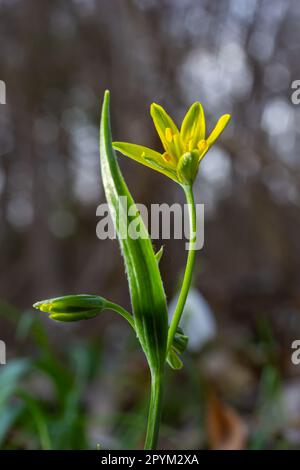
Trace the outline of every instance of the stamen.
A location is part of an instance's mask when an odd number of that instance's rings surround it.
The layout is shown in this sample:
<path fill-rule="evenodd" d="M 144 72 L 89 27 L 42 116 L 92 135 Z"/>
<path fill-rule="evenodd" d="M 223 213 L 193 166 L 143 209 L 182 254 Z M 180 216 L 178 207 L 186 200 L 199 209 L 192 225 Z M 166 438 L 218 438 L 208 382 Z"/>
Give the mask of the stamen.
<path fill-rule="evenodd" d="M 169 156 L 166 152 L 162 155 L 164 160 L 168 162 L 171 160 L 170 154 Z"/>
<path fill-rule="evenodd" d="M 168 143 L 171 143 L 173 139 L 173 134 L 171 128 L 167 127 L 169 128 L 166 128 L 165 132 L 165 136 Z"/>
<path fill-rule="evenodd" d="M 203 139 L 199 141 L 198 144 L 198 148 L 200 152 L 200 153 L 204 151 L 207 147 L 208 145 L 206 140 Z"/>

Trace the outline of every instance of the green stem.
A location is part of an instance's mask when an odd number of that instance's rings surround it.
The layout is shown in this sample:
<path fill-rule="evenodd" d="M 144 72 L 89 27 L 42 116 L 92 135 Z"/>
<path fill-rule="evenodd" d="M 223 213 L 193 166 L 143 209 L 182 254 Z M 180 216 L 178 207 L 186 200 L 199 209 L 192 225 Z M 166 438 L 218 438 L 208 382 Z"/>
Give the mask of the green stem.
<path fill-rule="evenodd" d="M 191 284 L 193 271 L 195 263 L 195 259 L 196 251 L 195 247 L 196 239 L 196 211 L 193 192 L 192 186 L 188 185 L 189 186 L 184 185 L 183 187 L 188 205 L 189 212 L 190 234 L 190 244 L 184 276 L 182 285 L 180 293 L 174 314 L 172 320 L 170 324 L 168 336 L 167 351 L 169 352 L 172 345 L 175 333 L 179 324 L 186 301 L 187 297 Z"/>
<path fill-rule="evenodd" d="M 145 443 L 144 448 L 146 450 L 155 450 L 157 446 L 161 417 L 162 405 L 163 392 L 163 388 L 164 372 L 160 373 L 153 372 L 155 373 L 151 373 L 151 394 L 149 410 L 148 416 L 147 431 Z"/>
<path fill-rule="evenodd" d="M 135 330 L 134 318 L 133 317 L 129 312 L 119 305 L 112 302 L 108 302 L 107 300 L 106 307 L 106 308 L 114 311 L 118 313 L 126 319 L 134 330 Z"/>
<path fill-rule="evenodd" d="M 160 424 L 162 404 L 163 386 L 164 371 L 160 372 L 155 371 L 151 371 L 151 393 L 147 427 L 147 431 L 145 443 L 145 450 L 154 450 L 157 445 Z M 135 331 L 134 319 L 132 315 L 121 306 L 112 302 L 107 302 L 106 307 L 117 312 L 123 316 L 130 324 Z"/>

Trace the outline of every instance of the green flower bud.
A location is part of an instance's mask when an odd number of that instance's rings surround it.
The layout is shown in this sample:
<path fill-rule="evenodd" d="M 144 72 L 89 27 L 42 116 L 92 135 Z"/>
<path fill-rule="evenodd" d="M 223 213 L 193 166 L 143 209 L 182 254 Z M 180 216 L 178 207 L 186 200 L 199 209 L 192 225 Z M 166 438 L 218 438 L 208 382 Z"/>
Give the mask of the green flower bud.
<path fill-rule="evenodd" d="M 167 361 L 170 367 L 175 370 L 179 370 L 183 367 L 183 363 L 178 354 L 172 349 L 168 352 Z"/>
<path fill-rule="evenodd" d="M 173 343 L 167 357 L 167 361 L 171 368 L 177 370 L 182 368 L 183 364 L 179 356 L 184 353 L 187 347 L 188 342 L 188 338 L 184 333 L 182 329 L 178 326 L 173 340 Z"/>
<path fill-rule="evenodd" d="M 178 163 L 177 170 L 177 175 L 180 182 L 184 184 L 192 184 L 196 177 L 198 169 L 199 161 L 199 153 L 196 149 L 183 155 L 182 155 Z"/>
<path fill-rule="evenodd" d="M 103 311 L 108 306 L 108 302 L 104 298 L 94 295 L 80 294 L 82 295 L 70 295 L 41 301 L 34 304 L 33 307 L 43 312 L 48 313 L 50 318 L 58 321 L 69 322 L 89 319 L 95 317 Z"/>
<path fill-rule="evenodd" d="M 174 337 L 173 344 L 172 346 L 175 351 L 181 354 L 186 350 L 188 343 L 188 336 L 186 336 L 181 328 L 181 327 L 178 326 Z"/>

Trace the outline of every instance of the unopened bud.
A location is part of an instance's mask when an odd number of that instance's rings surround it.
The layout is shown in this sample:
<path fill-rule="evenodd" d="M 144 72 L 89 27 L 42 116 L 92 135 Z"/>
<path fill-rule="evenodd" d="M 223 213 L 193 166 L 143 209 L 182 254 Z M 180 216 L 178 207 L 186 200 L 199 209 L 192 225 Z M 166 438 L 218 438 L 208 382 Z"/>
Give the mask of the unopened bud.
<path fill-rule="evenodd" d="M 34 304 L 33 307 L 40 310 L 40 311 L 48 313 L 50 318 L 58 321 L 69 322 L 89 319 L 94 317 L 101 313 L 107 307 L 107 301 L 99 296 L 82 294 L 80 295 L 72 295 L 59 297 L 41 301 Z"/>

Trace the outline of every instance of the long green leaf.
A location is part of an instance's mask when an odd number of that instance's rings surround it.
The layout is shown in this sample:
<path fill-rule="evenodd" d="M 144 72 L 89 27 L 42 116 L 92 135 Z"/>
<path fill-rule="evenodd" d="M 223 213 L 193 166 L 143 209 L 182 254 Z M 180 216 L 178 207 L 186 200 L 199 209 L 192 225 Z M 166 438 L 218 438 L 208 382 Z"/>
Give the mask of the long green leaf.
<path fill-rule="evenodd" d="M 161 372 L 164 366 L 166 358 L 166 343 L 168 327 L 168 320 L 166 300 L 160 273 L 153 249 L 152 244 L 145 226 L 139 215 L 139 230 L 142 236 L 134 240 L 129 236 L 120 236 L 120 231 L 124 229 L 119 222 L 119 216 L 122 217 L 119 201 L 121 197 L 126 198 L 128 208 L 134 205 L 133 199 L 127 187 L 120 171 L 112 145 L 109 111 L 109 102 L 110 96 L 107 90 L 104 97 L 100 130 L 100 148 L 102 179 L 107 200 L 114 213 L 112 214 L 119 239 L 127 273 L 136 332 L 146 356 L 152 372 Z M 127 210 L 126 216 L 128 226 L 133 220 L 137 221 L 137 217 L 130 217 Z"/>

